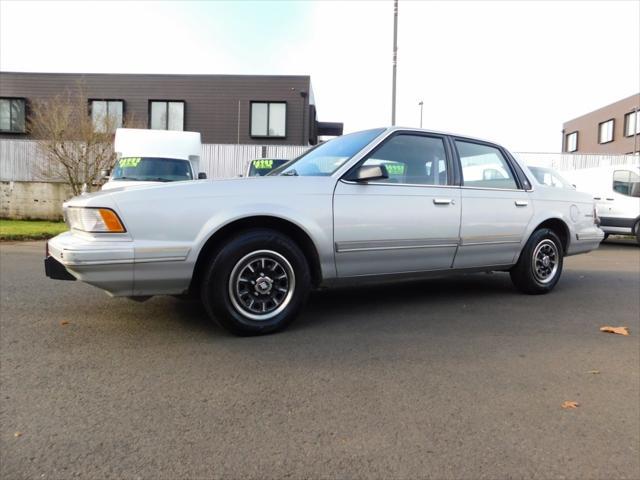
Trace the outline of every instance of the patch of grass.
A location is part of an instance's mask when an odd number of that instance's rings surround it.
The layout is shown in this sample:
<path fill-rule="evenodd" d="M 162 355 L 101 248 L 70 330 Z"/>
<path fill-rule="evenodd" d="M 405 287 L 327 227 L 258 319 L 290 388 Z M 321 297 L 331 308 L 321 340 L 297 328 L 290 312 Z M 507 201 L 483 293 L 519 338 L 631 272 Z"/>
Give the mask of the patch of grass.
<path fill-rule="evenodd" d="M 56 222 L 33 220 L 14 220 L 0 219 L 0 241 L 33 240 L 50 238 L 69 229 L 64 222 Z"/>

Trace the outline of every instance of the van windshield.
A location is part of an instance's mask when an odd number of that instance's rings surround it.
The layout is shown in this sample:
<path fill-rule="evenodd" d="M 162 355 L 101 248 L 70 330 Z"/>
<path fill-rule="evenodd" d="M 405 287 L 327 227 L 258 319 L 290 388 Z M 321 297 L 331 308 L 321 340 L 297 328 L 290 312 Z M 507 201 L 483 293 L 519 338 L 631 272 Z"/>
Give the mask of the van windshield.
<path fill-rule="evenodd" d="M 186 160 L 156 157 L 123 157 L 118 160 L 111 176 L 111 180 L 134 181 L 156 181 L 165 182 L 189 180 L 193 180 L 192 172 L 190 162 Z"/>

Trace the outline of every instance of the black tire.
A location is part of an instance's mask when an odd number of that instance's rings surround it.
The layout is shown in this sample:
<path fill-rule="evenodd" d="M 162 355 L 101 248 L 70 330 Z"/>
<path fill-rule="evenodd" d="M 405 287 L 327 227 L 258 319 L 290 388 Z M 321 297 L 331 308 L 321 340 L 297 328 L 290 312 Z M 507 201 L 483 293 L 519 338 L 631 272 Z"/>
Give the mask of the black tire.
<path fill-rule="evenodd" d="M 635 235 L 638 245 L 640 245 L 640 219 L 635 225 Z"/>
<path fill-rule="evenodd" d="M 534 232 L 529 239 L 521 253 L 518 262 L 510 271 L 511 280 L 517 289 L 526 294 L 544 294 L 550 292 L 558 282 L 562 272 L 563 262 L 563 250 L 562 243 L 557 235 L 550 229 L 542 228 Z M 545 255 L 549 260 L 544 260 Z"/>
<path fill-rule="evenodd" d="M 610 234 L 605 232 L 604 235 L 603 239 L 602 239 L 601 243 L 607 240 Z"/>
<path fill-rule="evenodd" d="M 236 335 L 247 336 L 267 334 L 281 330 L 294 320 L 306 302 L 311 286 L 311 278 L 308 262 L 300 248 L 288 237 L 274 230 L 266 229 L 256 229 L 243 232 L 229 240 L 216 254 L 206 269 L 201 285 L 201 299 L 209 316 L 225 329 Z"/>

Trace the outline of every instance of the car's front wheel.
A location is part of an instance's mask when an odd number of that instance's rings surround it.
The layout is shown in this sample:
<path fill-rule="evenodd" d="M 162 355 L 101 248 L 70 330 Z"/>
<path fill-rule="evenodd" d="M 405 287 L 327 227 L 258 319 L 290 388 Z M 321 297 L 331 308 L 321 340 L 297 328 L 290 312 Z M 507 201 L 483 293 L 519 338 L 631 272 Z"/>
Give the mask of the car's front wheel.
<path fill-rule="evenodd" d="M 511 280 L 517 288 L 524 293 L 531 294 L 542 294 L 547 293 L 553 289 L 559 280 L 563 266 L 563 248 L 559 237 L 550 229 L 543 228 L 534 232 L 521 252 L 518 262 L 510 271 Z"/>
<path fill-rule="evenodd" d="M 297 244 L 288 237 L 276 231 L 267 229 L 257 229 L 244 232 L 230 240 L 215 256 L 208 267 L 201 285 L 201 297 L 208 314 L 224 328 L 237 335 L 255 335 L 271 333 L 283 329 L 295 318 L 306 302 L 311 284 L 309 267 L 306 258 Z"/>

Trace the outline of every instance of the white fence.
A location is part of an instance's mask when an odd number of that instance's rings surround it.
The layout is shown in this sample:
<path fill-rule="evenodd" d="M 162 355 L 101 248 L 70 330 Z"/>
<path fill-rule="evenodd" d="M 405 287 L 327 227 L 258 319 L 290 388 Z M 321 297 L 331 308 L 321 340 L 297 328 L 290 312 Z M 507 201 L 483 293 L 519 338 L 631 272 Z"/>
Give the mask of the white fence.
<path fill-rule="evenodd" d="M 209 178 L 228 178 L 237 176 L 245 172 L 250 161 L 254 159 L 263 158 L 272 158 L 293 159 L 300 155 L 310 147 L 300 146 L 271 146 L 249 145 L 203 144 L 200 170 L 206 172 Z"/>
<path fill-rule="evenodd" d="M 43 181 L 41 174 L 48 168 L 48 161 L 45 156 L 38 147 L 37 142 L 26 140 L 0 140 L 0 180 L 5 181 Z"/>
<path fill-rule="evenodd" d="M 208 178 L 228 178 L 235 177 L 245 172 L 250 160 L 261 158 L 277 158 L 292 159 L 300 155 L 310 147 L 301 146 L 273 145 L 264 146 L 254 145 L 203 144 L 200 165 L 200 171 L 207 173 Z M 49 162 L 38 146 L 38 142 L 31 140 L 0 140 L 0 181 L 46 181 Z"/>
<path fill-rule="evenodd" d="M 572 170 L 605 166 L 639 164 L 640 158 L 638 155 L 618 155 L 584 154 L 522 152 L 513 154 L 520 160 L 527 165 L 553 168 L 560 171 Z"/>
<path fill-rule="evenodd" d="M 209 178 L 232 178 L 244 173 L 250 160 L 260 158 L 280 158 L 291 159 L 300 155 L 309 148 L 304 146 L 266 145 L 203 144 L 200 171 L 204 171 Z M 0 140 L 0 181 L 45 181 L 49 162 L 40 150 L 36 141 L 30 140 Z M 636 155 L 607 155 L 551 153 L 535 153 L 526 152 L 514 154 L 527 165 L 547 166 L 560 170 L 569 170 L 609 165 L 638 164 L 640 157 Z"/>

